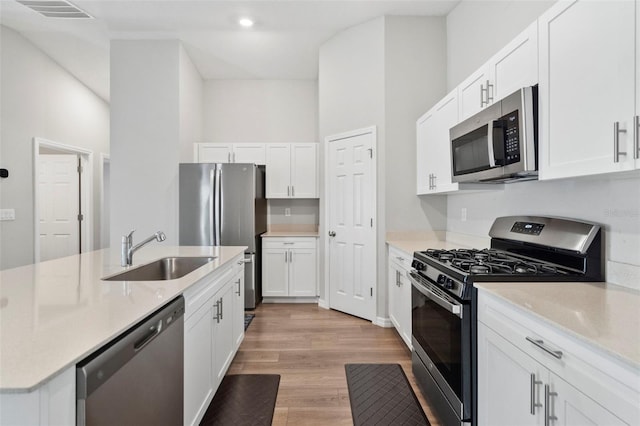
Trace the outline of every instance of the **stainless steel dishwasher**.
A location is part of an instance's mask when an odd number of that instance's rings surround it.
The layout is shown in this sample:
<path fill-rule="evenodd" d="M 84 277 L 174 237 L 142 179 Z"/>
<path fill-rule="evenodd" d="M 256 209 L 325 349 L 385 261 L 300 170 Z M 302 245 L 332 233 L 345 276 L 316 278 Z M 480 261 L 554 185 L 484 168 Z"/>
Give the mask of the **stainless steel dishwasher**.
<path fill-rule="evenodd" d="M 183 384 L 184 298 L 180 296 L 139 323 L 119 337 L 77 365 L 76 375 L 77 385 L 77 398 L 76 409 L 78 426 L 90 425 L 181 425 L 183 421 Z"/>

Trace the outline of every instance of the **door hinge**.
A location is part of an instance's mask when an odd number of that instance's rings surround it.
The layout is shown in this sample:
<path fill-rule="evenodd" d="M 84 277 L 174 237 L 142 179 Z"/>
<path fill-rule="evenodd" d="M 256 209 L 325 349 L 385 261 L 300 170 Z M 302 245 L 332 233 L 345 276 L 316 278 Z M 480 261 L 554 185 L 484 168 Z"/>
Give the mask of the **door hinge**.
<path fill-rule="evenodd" d="M 371 159 L 372 157 L 373 159 L 373 150 L 372 148 L 368 148 L 369 154 Z"/>
<path fill-rule="evenodd" d="M 78 214 L 77 219 L 79 221 L 83 221 L 84 217 L 83 218 L 83 214 Z"/>
<path fill-rule="evenodd" d="M 373 227 L 373 220 L 371 217 L 370 222 L 370 226 Z"/>
<path fill-rule="evenodd" d="M 77 172 L 80 174 L 83 173 L 83 168 L 81 164 L 79 164 L 77 168 Z"/>
<path fill-rule="evenodd" d="M 373 289 L 371 286 L 370 291 L 370 295 L 372 298 L 373 294 Z"/>

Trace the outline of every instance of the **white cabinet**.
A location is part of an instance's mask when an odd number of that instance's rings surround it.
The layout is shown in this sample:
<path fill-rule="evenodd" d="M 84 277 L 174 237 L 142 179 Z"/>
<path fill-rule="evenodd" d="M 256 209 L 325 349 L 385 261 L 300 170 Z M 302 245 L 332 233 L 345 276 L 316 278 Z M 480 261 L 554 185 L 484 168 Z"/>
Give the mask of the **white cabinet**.
<path fill-rule="evenodd" d="M 459 109 L 459 121 L 463 120 L 478 112 L 485 107 L 523 87 L 538 84 L 538 43 L 537 24 L 533 23 L 496 54 L 479 69 L 462 82 L 458 87 Z"/>
<path fill-rule="evenodd" d="M 595 1 L 581 0 L 570 2 L 559 2 L 539 18 L 540 52 L 540 77 L 539 94 L 540 116 L 540 180 L 615 172 L 638 168 L 637 152 L 637 117 L 639 113 L 636 104 L 640 75 L 636 66 L 638 54 L 638 1 Z"/>
<path fill-rule="evenodd" d="M 266 148 L 266 198 L 318 198 L 317 155 L 318 143 L 295 143 L 293 144 L 268 144 Z"/>
<path fill-rule="evenodd" d="M 478 424 L 495 426 L 504 425 L 635 425 L 640 424 L 640 387 L 640 376 L 637 370 L 580 343 L 549 325 L 501 300 L 494 298 L 479 289 L 478 306 Z"/>
<path fill-rule="evenodd" d="M 417 152 L 416 159 L 417 195 L 451 192 L 458 190 L 458 183 L 451 183 L 451 158 L 449 129 L 458 122 L 458 100 L 457 93 L 455 90 L 439 102 L 429 111 L 417 120 Z"/>
<path fill-rule="evenodd" d="M 308 237 L 265 237 L 263 241 L 262 278 L 262 294 L 265 298 L 270 297 L 317 297 L 317 239 Z"/>
<path fill-rule="evenodd" d="M 411 339 L 411 284 L 407 277 L 407 273 L 410 269 L 411 261 L 411 256 L 401 251 L 389 246 L 388 251 L 388 268 L 389 316 L 398 333 L 410 350 L 412 348 Z"/>
<path fill-rule="evenodd" d="M 238 293 L 242 294 L 242 288 L 238 289 L 238 282 L 242 283 L 242 277 L 244 273 L 243 256 L 241 254 L 220 269 L 185 291 L 184 360 L 184 425 L 199 424 L 230 364 L 244 336 L 244 297 L 240 306 Z"/>
<path fill-rule="evenodd" d="M 194 161 L 205 163 L 252 163 L 264 166 L 266 158 L 266 151 L 265 144 L 261 143 L 242 143 L 230 144 L 208 143 L 199 143 L 194 145 Z"/>

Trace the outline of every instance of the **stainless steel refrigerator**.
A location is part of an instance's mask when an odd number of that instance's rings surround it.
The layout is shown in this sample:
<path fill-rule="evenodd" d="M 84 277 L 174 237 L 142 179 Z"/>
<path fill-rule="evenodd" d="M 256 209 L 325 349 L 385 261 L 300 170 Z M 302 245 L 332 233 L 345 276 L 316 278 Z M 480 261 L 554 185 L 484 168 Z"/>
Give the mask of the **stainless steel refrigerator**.
<path fill-rule="evenodd" d="M 261 299 L 261 234 L 267 230 L 267 205 L 265 195 L 265 168 L 254 164 L 234 163 L 180 163 L 179 168 L 179 245 L 247 246 L 245 253 L 245 309 L 254 309 Z"/>

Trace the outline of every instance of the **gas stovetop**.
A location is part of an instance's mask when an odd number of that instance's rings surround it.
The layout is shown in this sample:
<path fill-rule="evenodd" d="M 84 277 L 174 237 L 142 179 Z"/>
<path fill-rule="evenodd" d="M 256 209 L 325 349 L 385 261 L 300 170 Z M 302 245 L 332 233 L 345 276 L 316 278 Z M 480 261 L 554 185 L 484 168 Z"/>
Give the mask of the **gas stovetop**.
<path fill-rule="evenodd" d="M 602 281 L 604 277 L 604 258 L 600 225 L 559 218 L 528 216 L 497 217 L 490 231 L 491 247 L 484 249 L 463 249 L 449 250 L 429 249 L 414 252 L 411 275 L 418 281 L 422 280 L 425 285 L 435 285 L 452 295 L 464 300 L 472 299 L 472 282 L 547 281 Z"/>
<path fill-rule="evenodd" d="M 533 276 L 576 275 L 579 273 L 551 263 L 512 254 L 496 249 L 463 249 L 447 250 L 430 249 L 416 253 L 416 259 L 421 257 L 437 260 L 443 267 L 450 268 L 465 274 L 480 275 L 510 275 Z"/>

